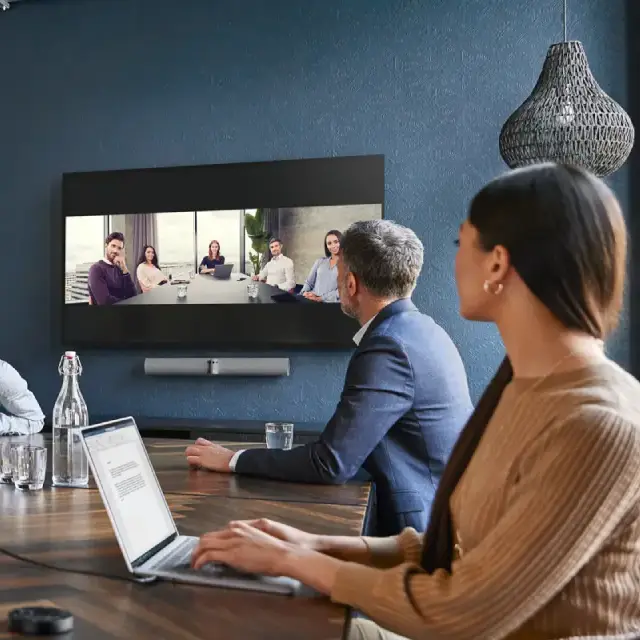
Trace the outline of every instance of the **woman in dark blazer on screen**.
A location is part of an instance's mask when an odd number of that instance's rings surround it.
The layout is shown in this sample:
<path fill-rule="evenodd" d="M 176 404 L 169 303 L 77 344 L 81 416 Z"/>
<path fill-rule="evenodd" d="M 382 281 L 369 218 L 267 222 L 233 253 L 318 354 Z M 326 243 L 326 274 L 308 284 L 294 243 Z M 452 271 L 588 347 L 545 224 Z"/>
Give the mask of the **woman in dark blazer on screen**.
<path fill-rule="evenodd" d="M 221 265 L 225 263 L 225 258 L 220 253 L 220 243 L 216 240 L 212 240 L 209 246 L 208 255 L 204 256 L 200 264 L 199 273 L 203 274 L 215 272 L 215 266 Z"/>

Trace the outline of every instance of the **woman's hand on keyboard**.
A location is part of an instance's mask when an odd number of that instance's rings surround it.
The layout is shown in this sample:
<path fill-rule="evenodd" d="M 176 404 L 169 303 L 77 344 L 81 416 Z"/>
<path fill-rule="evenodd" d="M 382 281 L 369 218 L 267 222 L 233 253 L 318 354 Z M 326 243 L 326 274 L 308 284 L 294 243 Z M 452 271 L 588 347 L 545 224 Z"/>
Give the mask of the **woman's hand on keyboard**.
<path fill-rule="evenodd" d="M 192 565 L 196 570 L 209 563 L 223 563 L 241 571 L 271 575 L 282 575 L 282 569 L 285 565 L 285 559 L 291 551 L 295 549 L 295 545 L 273 536 L 246 522 L 236 522 L 230 524 L 226 529 L 216 532 L 209 533 L 202 536 L 192 556 Z"/>
<path fill-rule="evenodd" d="M 291 544 L 308 549 L 317 550 L 319 536 L 295 528 L 287 525 L 264 518 L 246 521 L 233 521 L 229 523 L 229 527 L 236 524 L 242 523 L 253 527 L 278 539 Z"/>

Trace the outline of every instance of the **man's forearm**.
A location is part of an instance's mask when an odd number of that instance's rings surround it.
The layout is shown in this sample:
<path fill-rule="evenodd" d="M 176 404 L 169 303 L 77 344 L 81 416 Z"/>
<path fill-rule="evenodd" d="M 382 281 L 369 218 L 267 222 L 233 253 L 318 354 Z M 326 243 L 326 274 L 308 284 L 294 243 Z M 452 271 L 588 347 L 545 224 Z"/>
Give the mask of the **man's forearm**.
<path fill-rule="evenodd" d="M 286 450 L 264 449 L 249 449 L 245 451 L 234 461 L 236 473 L 292 482 L 324 484 L 337 484 L 346 482 L 351 476 L 346 474 L 344 469 L 332 453 L 322 442 L 316 442 Z"/>

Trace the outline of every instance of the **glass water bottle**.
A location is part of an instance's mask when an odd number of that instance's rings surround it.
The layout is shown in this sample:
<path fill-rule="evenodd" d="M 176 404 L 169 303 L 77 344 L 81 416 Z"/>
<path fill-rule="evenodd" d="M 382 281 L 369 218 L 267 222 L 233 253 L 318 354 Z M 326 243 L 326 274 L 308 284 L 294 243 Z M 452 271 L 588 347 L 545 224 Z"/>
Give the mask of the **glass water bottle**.
<path fill-rule="evenodd" d="M 56 401 L 53 411 L 52 427 L 53 433 L 53 486 L 84 487 L 88 486 L 88 465 L 87 460 L 80 437 L 79 429 L 89 424 L 87 405 L 80 390 L 78 379 L 82 372 L 82 367 L 79 359 L 75 352 L 67 350 L 62 357 L 59 364 L 58 371 L 63 378 L 62 387 Z"/>

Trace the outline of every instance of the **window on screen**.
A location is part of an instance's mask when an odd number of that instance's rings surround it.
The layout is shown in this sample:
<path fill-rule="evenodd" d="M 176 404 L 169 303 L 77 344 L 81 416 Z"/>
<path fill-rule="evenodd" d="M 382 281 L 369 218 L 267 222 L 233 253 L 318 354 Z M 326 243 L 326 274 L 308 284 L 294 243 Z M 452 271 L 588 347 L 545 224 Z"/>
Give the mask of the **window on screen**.
<path fill-rule="evenodd" d="M 220 246 L 220 255 L 224 256 L 226 264 L 234 264 L 234 272 L 242 272 L 241 257 L 241 237 L 244 230 L 243 216 L 244 210 L 234 210 L 202 211 L 196 212 L 197 248 L 197 264 L 199 265 L 203 258 L 208 255 L 210 242 L 216 240 Z"/>
<path fill-rule="evenodd" d="M 195 224 L 195 212 L 168 212 L 155 214 L 157 227 L 157 250 L 162 270 L 166 275 L 170 275 L 174 278 L 185 278 L 196 268 L 194 228 Z"/>

